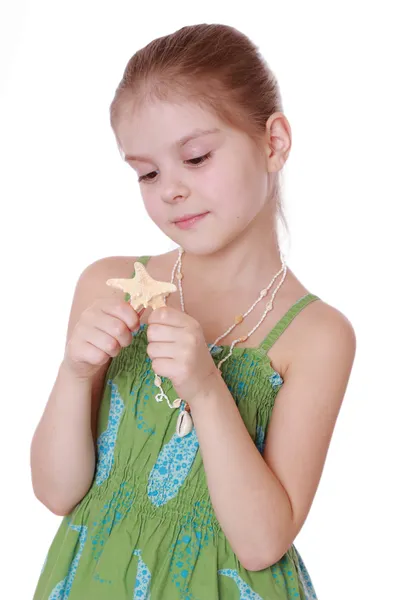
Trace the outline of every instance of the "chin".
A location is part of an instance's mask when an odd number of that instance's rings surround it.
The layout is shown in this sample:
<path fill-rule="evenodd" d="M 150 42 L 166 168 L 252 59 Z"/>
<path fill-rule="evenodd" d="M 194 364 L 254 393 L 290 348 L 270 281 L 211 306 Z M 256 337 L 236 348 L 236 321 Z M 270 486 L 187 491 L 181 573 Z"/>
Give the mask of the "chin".
<path fill-rule="evenodd" d="M 217 240 L 207 239 L 206 236 L 202 236 L 193 236 L 192 238 L 188 235 L 186 239 L 174 239 L 174 241 L 182 247 L 187 253 L 199 256 L 209 256 L 214 254 L 218 252 L 227 246 L 228 242 L 224 243 L 224 240 L 218 239 Z"/>
<path fill-rule="evenodd" d="M 185 232 L 174 228 L 161 228 L 164 234 L 170 238 L 173 242 L 184 249 L 188 253 L 200 256 L 209 256 L 217 253 L 225 249 L 241 236 L 242 230 L 237 228 L 229 230 L 229 223 L 225 230 L 221 227 L 212 227 L 208 229 L 200 230 L 196 231 L 192 229 Z"/>

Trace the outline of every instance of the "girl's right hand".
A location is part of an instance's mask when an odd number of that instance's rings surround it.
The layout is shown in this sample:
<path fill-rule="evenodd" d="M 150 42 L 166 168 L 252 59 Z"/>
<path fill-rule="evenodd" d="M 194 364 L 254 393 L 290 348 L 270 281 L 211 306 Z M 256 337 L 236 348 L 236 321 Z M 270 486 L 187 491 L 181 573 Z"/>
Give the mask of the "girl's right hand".
<path fill-rule="evenodd" d="M 118 355 L 122 348 L 130 345 L 132 341 L 132 332 L 137 330 L 140 325 L 140 317 L 144 309 L 139 314 L 135 311 L 129 302 L 114 298 L 103 298 L 96 301 L 83 311 L 74 329 L 66 346 L 63 362 L 64 366 L 77 378 L 91 380 L 104 364 Z"/>

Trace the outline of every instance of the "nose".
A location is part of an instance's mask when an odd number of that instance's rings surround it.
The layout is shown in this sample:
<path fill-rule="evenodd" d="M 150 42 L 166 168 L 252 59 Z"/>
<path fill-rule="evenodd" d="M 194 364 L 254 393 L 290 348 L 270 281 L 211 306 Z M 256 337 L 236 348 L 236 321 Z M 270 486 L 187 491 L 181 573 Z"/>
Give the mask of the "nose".
<path fill-rule="evenodd" d="M 161 192 L 161 196 L 162 200 L 168 204 L 174 204 L 186 200 L 190 193 L 188 187 L 183 182 L 178 180 L 176 182 L 170 179 L 164 183 Z"/>

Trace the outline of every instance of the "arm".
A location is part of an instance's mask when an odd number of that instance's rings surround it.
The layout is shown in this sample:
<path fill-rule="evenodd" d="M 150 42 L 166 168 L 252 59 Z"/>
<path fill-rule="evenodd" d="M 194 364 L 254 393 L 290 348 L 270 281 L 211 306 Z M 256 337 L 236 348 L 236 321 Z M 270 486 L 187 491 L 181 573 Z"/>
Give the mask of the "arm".
<path fill-rule="evenodd" d="M 234 551 L 245 568 L 252 570 L 261 570 L 277 562 L 291 545 L 299 532 L 310 509 L 321 475 L 335 424 L 347 386 L 355 354 L 355 336 L 351 325 L 341 313 L 325 304 L 323 313 L 301 342 L 301 349 L 287 371 L 284 384 L 278 394 L 270 423 L 263 457 L 258 451 L 247 431 L 234 401 L 222 378 L 214 378 L 200 401 L 190 403 L 199 441 L 211 498 L 218 520 Z"/>
<path fill-rule="evenodd" d="M 61 363 L 56 380 L 43 414 L 34 434 L 31 445 L 31 472 L 33 489 L 37 498 L 55 514 L 60 515 L 69 514 L 73 508 L 83 497 L 88 490 L 93 477 L 95 462 L 94 444 L 91 429 L 91 404 L 92 386 L 90 382 L 76 378 Z"/>
<path fill-rule="evenodd" d="M 63 361 L 60 365 L 56 380 L 42 416 L 33 436 L 31 444 L 31 472 L 33 489 L 37 498 L 54 513 L 58 515 L 67 515 L 87 492 L 93 480 L 95 465 L 95 444 L 98 409 L 104 385 L 104 380 L 110 361 L 107 361 L 90 381 L 79 379 L 70 372 Z M 121 270 L 121 258 L 111 257 L 96 261 L 85 269 L 79 278 L 75 291 L 70 314 L 66 339 L 66 346 L 81 314 L 96 298 L 103 296 L 124 296 L 123 292 L 108 287 L 104 284 L 108 277 Z"/>

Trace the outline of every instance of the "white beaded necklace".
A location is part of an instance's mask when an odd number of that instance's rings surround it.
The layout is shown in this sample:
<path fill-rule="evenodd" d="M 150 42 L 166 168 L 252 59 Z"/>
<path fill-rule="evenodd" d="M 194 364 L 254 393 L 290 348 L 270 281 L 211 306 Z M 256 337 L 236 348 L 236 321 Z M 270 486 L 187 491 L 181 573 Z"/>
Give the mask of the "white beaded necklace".
<path fill-rule="evenodd" d="M 262 299 L 266 297 L 270 289 L 275 281 L 283 271 L 283 275 L 264 311 L 259 321 L 248 334 L 233 341 L 230 346 L 230 350 L 227 356 L 219 362 L 217 367 L 219 371 L 222 364 L 232 355 L 233 349 L 237 343 L 243 343 L 254 333 L 264 320 L 266 316 L 272 309 L 275 296 L 282 284 L 286 276 L 287 270 L 286 263 L 280 251 L 281 264 L 281 268 L 279 272 L 275 274 L 267 288 L 261 290 L 258 298 L 248 310 L 242 315 L 236 316 L 233 324 L 209 346 L 209 351 L 212 353 L 213 348 L 250 314 L 255 307 Z M 161 391 L 155 397 L 156 401 L 160 402 L 165 398 L 170 409 L 179 408 L 184 402 L 184 407 L 179 414 L 176 427 L 176 434 L 180 437 L 184 437 L 192 431 L 193 427 L 193 421 L 190 414 L 190 408 L 187 402 L 179 398 L 171 403 L 168 397 L 163 391 L 161 379 L 156 373 L 154 383 Z M 184 251 L 180 246 L 178 258 L 173 268 L 171 276 L 171 284 L 176 276 L 177 279 L 182 312 L 185 312 L 182 284 L 183 275 L 182 272 L 182 256 Z"/>

